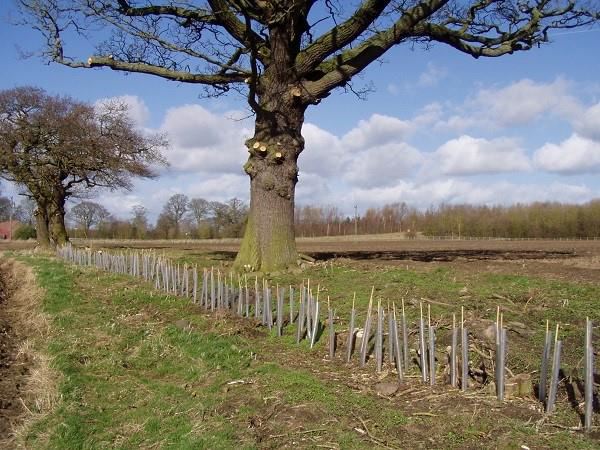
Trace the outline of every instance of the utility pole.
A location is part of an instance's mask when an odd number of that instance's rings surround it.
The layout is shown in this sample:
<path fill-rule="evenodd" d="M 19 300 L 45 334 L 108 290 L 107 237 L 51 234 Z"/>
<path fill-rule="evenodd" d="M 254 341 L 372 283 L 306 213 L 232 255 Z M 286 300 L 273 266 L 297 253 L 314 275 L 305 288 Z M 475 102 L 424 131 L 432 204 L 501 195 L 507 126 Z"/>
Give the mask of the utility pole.
<path fill-rule="evenodd" d="M 12 195 L 10 198 L 9 207 L 10 205 L 9 212 L 9 240 L 12 241 L 13 234 L 12 219 L 13 218 L 14 202 Z"/>
<path fill-rule="evenodd" d="M 358 233 L 358 220 L 357 205 L 354 206 L 355 212 L 355 227 L 354 234 L 357 235 Z"/>

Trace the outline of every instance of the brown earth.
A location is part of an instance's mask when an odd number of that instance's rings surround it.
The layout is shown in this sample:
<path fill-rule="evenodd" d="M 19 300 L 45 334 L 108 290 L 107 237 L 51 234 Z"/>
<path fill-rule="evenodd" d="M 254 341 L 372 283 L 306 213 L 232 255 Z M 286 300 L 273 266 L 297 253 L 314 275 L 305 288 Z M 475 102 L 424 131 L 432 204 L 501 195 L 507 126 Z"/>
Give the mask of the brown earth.
<path fill-rule="evenodd" d="M 4 258 L 0 254 L 0 448 L 14 449 L 25 448 L 19 438 L 30 423 L 44 415 L 54 407 L 57 397 L 57 384 L 60 377 L 50 366 L 50 361 L 47 356 L 37 351 L 35 342 L 46 342 L 49 331 L 49 321 L 41 311 L 42 292 L 37 285 L 32 269 L 16 261 Z"/>
<path fill-rule="evenodd" d="M 25 407 L 21 399 L 25 378 L 29 371 L 28 361 L 23 361 L 18 354 L 18 350 L 21 339 L 17 331 L 19 327 L 11 310 L 12 284 L 7 272 L 0 266 L 0 443 L 9 437 L 14 425 L 25 414 Z"/>
<path fill-rule="evenodd" d="M 456 269 L 470 272 L 474 270 L 493 273 L 532 276 L 551 279 L 591 282 L 600 281 L 600 240 L 411 240 L 394 238 L 389 235 L 347 236 L 297 239 L 298 250 L 320 262 L 341 258 L 350 259 L 368 265 L 397 265 L 418 266 L 422 270 L 433 269 L 440 264 L 449 264 Z M 232 261 L 239 247 L 239 239 L 222 239 L 218 240 L 125 241 L 113 240 L 92 241 L 74 240 L 75 245 L 86 245 L 95 248 L 127 248 L 170 249 L 191 255 L 210 252 L 213 260 Z"/>
<path fill-rule="evenodd" d="M 600 255 L 600 240 L 425 240 L 413 240 L 388 238 L 385 234 L 370 236 L 315 238 L 297 238 L 298 250 L 319 259 L 329 259 L 335 257 L 349 257 L 353 259 L 409 259 L 429 261 L 434 260 L 451 260 L 462 257 L 484 259 L 526 259 L 557 258 Z M 73 244 L 98 248 L 169 248 L 188 251 L 238 252 L 240 239 L 189 240 L 93 240 L 74 239 Z M 0 242 L 0 251 L 5 243 Z"/>
<path fill-rule="evenodd" d="M 23 241 L 25 240 L 16 240 L 12 241 L 4 240 L 0 240 L 0 252 L 6 251 L 17 250 L 22 250 L 31 249 L 35 248 L 37 244 L 35 241 L 31 240 Z"/>

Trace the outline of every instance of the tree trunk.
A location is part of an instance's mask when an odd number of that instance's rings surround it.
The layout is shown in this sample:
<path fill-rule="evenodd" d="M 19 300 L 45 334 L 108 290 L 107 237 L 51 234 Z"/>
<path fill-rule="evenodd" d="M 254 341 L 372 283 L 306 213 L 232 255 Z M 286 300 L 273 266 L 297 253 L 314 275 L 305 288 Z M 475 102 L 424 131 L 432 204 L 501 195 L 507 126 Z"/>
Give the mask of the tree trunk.
<path fill-rule="evenodd" d="M 244 169 L 250 177 L 251 188 L 250 211 L 241 247 L 235 262 L 236 267 L 242 270 L 261 271 L 267 272 L 287 269 L 297 265 L 298 257 L 295 241 L 294 222 L 294 206 L 295 186 L 297 182 L 297 159 L 304 146 L 301 130 L 303 119 L 303 109 L 290 111 L 286 114 L 285 126 L 279 126 L 278 120 L 257 120 L 254 137 L 246 142 L 250 155 Z M 281 109 L 278 115 L 284 114 Z"/>
<path fill-rule="evenodd" d="M 293 33 L 296 25 L 293 21 L 286 23 L 279 20 L 272 20 L 269 30 L 271 53 L 271 60 L 256 85 L 252 76 L 249 80 L 249 102 L 256 114 L 255 135 L 246 142 L 250 155 L 244 169 L 250 177 L 251 193 L 249 218 L 239 253 L 236 259 L 236 266 L 241 269 L 268 272 L 290 268 L 298 264 L 294 227 L 294 205 L 295 187 L 298 179 L 297 158 L 305 146 L 301 133 L 307 103 L 302 101 L 294 67 L 294 62 L 301 43 Z"/>
<path fill-rule="evenodd" d="M 65 196 L 61 189 L 55 189 L 49 212 L 50 234 L 51 239 L 54 245 L 63 245 L 67 243 L 69 239 L 66 231 L 65 222 Z"/>
<path fill-rule="evenodd" d="M 46 207 L 41 207 L 38 205 L 36 209 L 34 214 L 36 222 L 36 238 L 39 246 L 43 248 L 49 248 L 51 247 L 48 224 L 49 223 L 47 210 Z"/>

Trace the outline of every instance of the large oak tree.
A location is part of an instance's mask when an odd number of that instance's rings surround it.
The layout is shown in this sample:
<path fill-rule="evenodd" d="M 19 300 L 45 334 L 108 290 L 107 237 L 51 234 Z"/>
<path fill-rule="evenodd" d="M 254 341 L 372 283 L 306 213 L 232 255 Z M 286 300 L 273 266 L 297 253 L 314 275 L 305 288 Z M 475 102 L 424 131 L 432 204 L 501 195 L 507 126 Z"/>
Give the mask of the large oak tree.
<path fill-rule="evenodd" d="M 427 45 L 438 42 L 474 57 L 497 57 L 531 49 L 548 41 L 551 30 L 585 26 L 598 21 L 598 2 L 594 0 L 366 0 L 360 1 L 306 0 L 17 0 L 22 7 L 25 22 L 41 31 L 47 41 L 44 55 L 47 59 L 75 68 L 108 68 L 119 71 L 144 73 L 180 82 L 204 85 L 215 95 L 234 89 L 246 93 L 248 103 L 255 115 L 255 135 L 246 142 L 250 156 L 244 168 L 251 180 L 251 212 L 236 264 L 267 270 L 293 265 L 297 259 L 294 237 L 294 194 L 298 176 L 297 159 L 305 147 L 301 132 L 306 109 L 329 95 L 333 89 L 347 86 L 351 79 L 397 44 L 419 42 Z M 79 34 L 98 43 L 92 56 L 77 54 L 64 44 Z"/>
<path fill-rule="evenodd" d="M 101 187 L 112 189 L 131 188 L 132 177 L 152 177 L 156 175 L 154 165 L 164 164 L 160 151 L 166 142 L 159 135 L 147 135 L 138 130 L 128 114 L 127 106 L 118 102 L 108 101 L 96 106 L 80 102 L 68 97 L 51 96 L 41 89 L 32 87 L 20 87 L 0 92 L 0 176 L 21 186 L 36 203 L 36 227 L 38 242 L 43 246 L 65 243 L 68 239 L 65 227 L 65 203 L 68 198 L 88 193 L 90 189 Z"/>

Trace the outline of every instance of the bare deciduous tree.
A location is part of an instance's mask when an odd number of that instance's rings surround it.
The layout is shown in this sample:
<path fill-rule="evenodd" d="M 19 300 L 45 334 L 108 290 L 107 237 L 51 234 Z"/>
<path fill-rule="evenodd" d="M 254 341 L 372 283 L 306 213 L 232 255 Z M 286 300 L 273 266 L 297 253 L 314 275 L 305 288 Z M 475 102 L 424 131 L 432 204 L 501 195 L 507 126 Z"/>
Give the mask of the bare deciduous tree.
<path fill-rule="evenodd" d="M 210 202 L 205 199 L 201 198 L 192 198 L 189 203 L 189 212 L 195 221 L 198 227 L 201 225 L 202 221 L 206 219 L 209 215 L 211 210 L 210 207 Z"/>
<path fill-rule="evenodd" d="M 214 201 L 210 202 L 210 208 L 212 215 L 212 219 L 218 235 L 225 237 L 237 237 L 244 226 L 248 213 L 248 207 L 241 199 L 233 198 L 225 203 Z"/>
<path fill-rule="evenodd" d="M 5 178 L 25 188 L 36 203 L 36 226 L 38 240 L 42 246 L 49 246 L 51 241 L 59 245 L 68 240 L 64 222 L 66 199 L 99 187 L 113 189 L 130 188 L 132 177 L 152 177 L 156 175 L 152 165 L 165 163 L 159 151 L 165 144 L 164 138 L 158 135 L 150 136 L 137 130 L 128 114 L 127 106 L 117 102 L 106 102 L 95 107 L 67 97 L 51 96 L 41 89 L 32 87 L 21 87 L 0 92 L 0 176 Z"/>
<path fill-rule="evenodd" d="M 110 217 L 110 212 L 103 206 L 97 203 L 89 201 L 83 201 L 72 207 L 70 212 L 76 222 L 83 230 L 85 238 L 88 238 L 89 231 L 94 226 L 99 224 Z"/>
<path fill-rule="evenodd" d="M 164 205 L 162 215 L 171 222 L 174 228 L 175 238 L 178 238 L 180 233 L 180 223 L 184 216 L 188 211 L 189 200 L 187 196 L 183 194 L 175 194 L 169 198 L 166 204 Z"/>
<path fill-rule="evenodd" d="M 141 239 L 145 238 L 148 227 L 148 209 L 142 205 L 135 205 L 132 209 L 132 217 L 131 221 L 132 231 L 132 238 L 137 239 Z"/>
<path fill-rule="evenodd" d="M 296 264 L 297 255 L 294 237 L 294 195 L 298 176 L 297 159 L 305 147 L 301 132 L 306 109 L 325 98 L 336 88 L 354 88 L 349 84 L 354 77 L 396 45 L 421 43 L 426 47 L 434 43 L 444 44 L 473 57 L 497 57 L 531 49 L 548 41 L 552 30 L 573 28 L 596 23 L 600 16 L 597 0 L 370 0 L 341 2 L 330 0 L 71 0 L 17 0 L 22 7 L 24 23 L 41 31 L 47 44 L 43 52 L 44 58 L 75 68 L 105 67 L 119 71 L 144 73 L 175 81 L 205 85 L 210 94 L 219 94 L 234 89 L 247 95 L 248 104 L 255 114 L 255 134 L 246 143 L 250 155 L 244 168 L 251 181 L 251 210 L 243 242 L 235 264 L 265 270 L 277 269 Z M 94 55 L 82 55 L 64 45 L 79 33 L 87 39 L 98 39 Z"/>

